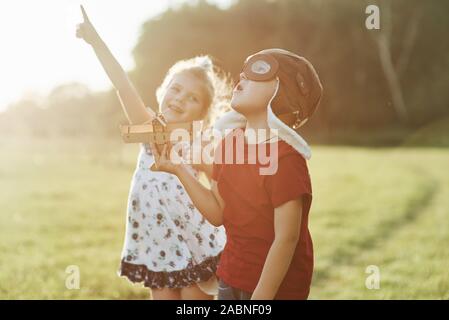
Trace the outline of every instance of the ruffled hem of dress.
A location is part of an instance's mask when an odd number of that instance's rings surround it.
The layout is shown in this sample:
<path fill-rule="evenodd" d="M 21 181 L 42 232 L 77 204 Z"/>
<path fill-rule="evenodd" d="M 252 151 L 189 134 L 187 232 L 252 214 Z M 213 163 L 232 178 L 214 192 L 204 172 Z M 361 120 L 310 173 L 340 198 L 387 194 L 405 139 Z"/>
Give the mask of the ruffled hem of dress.
<path fill-rule="evenodd" d="M 193 284 L 209 280 L 216 272 L 219 259 L 221 254 L 214 257 L 209 257 L 200 263 L 182 270 L 166 272 L 162 271 L 155 271 L 149 270 L 147 266 L 129 263 L 122 259 L 118 275 L 126 278 L 133 283 L 143 283 L 144 286 L 150 288 L 182 288 L 190 286 Z"/>

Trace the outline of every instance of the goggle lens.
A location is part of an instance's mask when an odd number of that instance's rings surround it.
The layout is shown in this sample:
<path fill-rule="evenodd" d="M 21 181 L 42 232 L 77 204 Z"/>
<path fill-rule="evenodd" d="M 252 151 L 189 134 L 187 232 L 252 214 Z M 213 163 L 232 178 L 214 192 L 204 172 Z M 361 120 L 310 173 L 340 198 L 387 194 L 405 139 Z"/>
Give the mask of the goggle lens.
<path fill-rule="evenodd" d="M 263 54 L 257 54 L 248 58 L 244 66 L 242 71 L 247 79 L 255 81 L 267 81 L 273 79 L 276 75 L 279 66 L 277 60 L 273 57 L 269 55 Z"/>

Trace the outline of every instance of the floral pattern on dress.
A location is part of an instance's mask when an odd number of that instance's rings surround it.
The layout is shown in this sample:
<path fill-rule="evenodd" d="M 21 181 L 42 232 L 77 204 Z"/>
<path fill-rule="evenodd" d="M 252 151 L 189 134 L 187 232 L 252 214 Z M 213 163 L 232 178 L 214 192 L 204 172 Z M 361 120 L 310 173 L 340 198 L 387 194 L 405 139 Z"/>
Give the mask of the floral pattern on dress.
<path fill-rule="evenodd" d="M 224 247 L 226 239 L 224 228 L 211 225 L 196 209 L 187 193 L 177 177 L 171 174 L 163 172 L 156 172 L 148 170 L 155 160 L 147 144 L 142 144 L 136 168 L 131 184 L 128 200 L 125 241 L 122 253 L 119 275 L 127 277 L 131 282 L 141 282 L 148 288 L 181 288 L 210 279 L 215 274 L 220 254 Z M 189 167 L 193 175 L 198 179 L 198 172 Z"/>

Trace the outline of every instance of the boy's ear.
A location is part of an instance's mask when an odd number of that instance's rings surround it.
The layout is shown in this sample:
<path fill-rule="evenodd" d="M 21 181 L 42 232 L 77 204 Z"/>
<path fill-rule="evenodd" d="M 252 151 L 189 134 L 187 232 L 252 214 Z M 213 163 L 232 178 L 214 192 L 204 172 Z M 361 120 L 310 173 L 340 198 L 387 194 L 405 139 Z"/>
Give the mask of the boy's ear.
<path fill-rule="evenodd" d="M 309 89 L 304 78 L 299 71 L 296 75 L 296 81 L 300 89 L 301 93 L 305 96 L 307 96 L 308 95 L 310 90 Z"/>

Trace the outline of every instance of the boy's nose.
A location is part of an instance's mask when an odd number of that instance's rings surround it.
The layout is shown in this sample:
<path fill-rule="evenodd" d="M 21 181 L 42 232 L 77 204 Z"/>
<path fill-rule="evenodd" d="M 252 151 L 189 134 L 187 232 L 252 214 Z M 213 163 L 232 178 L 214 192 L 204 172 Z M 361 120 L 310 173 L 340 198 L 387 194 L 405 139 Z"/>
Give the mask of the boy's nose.
<path fill-rule="evenodd" d="M 182 104 L 184 101 L 184 97 L 185 96 L 181 95 L 178 94 L 175 98 L 175 102 L 180 103 L 178 104 Z"/>

